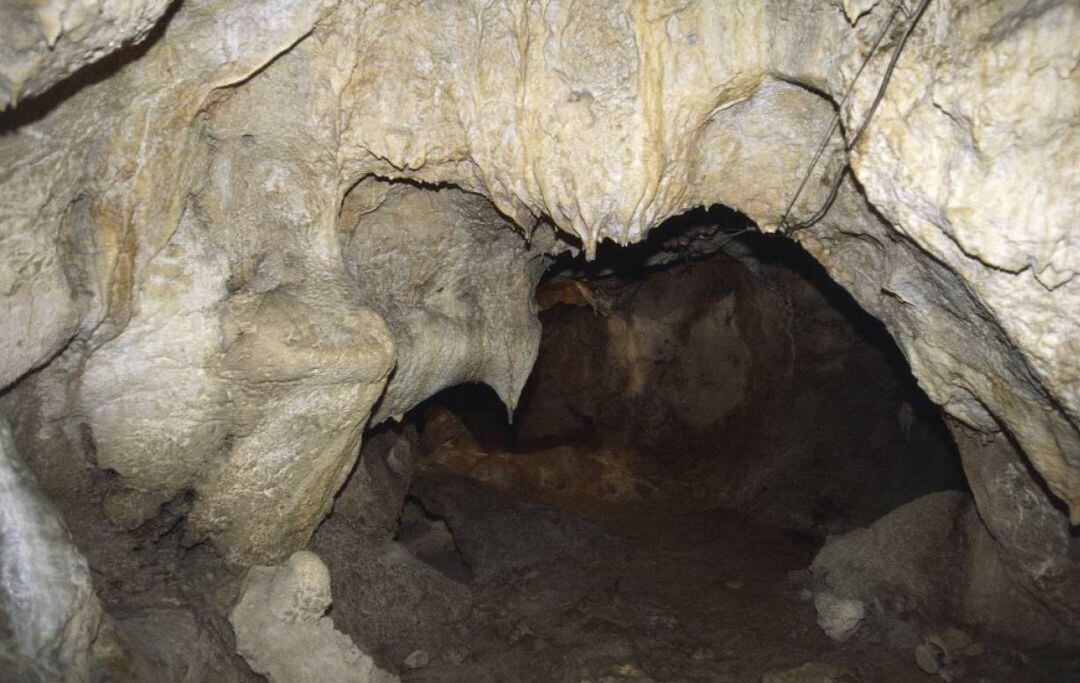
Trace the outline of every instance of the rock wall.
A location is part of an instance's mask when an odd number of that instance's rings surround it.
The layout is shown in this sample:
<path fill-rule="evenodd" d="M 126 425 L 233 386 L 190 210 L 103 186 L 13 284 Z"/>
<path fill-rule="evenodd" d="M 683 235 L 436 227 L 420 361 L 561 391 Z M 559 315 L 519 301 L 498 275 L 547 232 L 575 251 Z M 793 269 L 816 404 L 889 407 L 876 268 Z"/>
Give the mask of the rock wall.
<path fill-rule="evenodd" d="M 599 240 L 636 241 L 663 218 L 695 206 L 720 202 L 745 212 L 767 231 L 777 227 L 838 104 L 853 171 L 825 219 L 795 235 L 860 303 L 889 327 L 930 397 L 971 430 L 1014 438 L 1013 465 L 1026 456 L 1053 496 L 1080 522 L 1080 340 L 1077 232 L 1080 9 L 1070 0 L 932 2 L 920 16 L 909 0 L 864 71 L 859 67 L 894 8 L 888 3 L 694 2 L 539 3 L 187 0 L 163 18 L 147 44 L 48 90 L 65 75 L 147 31 L 166 3 L 55 3 L 11 10 L 3 23 L 0 58 L 5 107 L 23 94 L 43 94 L 2 114 L 0 146 L 0 387 L 44 366 L 48 397 L 18 402 L 17 414 L 53 411 L 81 435 L 77 450 L 40 458 L 112 469 L 120 478 L 109 506 L 116 521 L 131 525 L 180 489 L 196 490 L 192 540 L 208 535 L 246 560 L 284 553 L 304 542 L 347 471 L 362 427 L 395 360 L 389 331 L 360 301 L 344 263 L 337 230 L 343 199 L 358 180 L 371 175 L 455 186 L 485 196 L 528 234 L 540 215 L 577 237 L 590 254 Z M 795 221 L 808 216 L 825 200 L 837 157 L 829 152 L 792 209 Z M 913 18 L 920 17 L 864 136 L 852 139 L 885 75 L 892 50 Z M 23 450 L 39 453 L 59 448 L 61 424 L 50 421 Z M 997 538 L 1006 556 L 1022 552 L 1017 536 Z M 973 480 L 985 464 L 976 457 L 966 463 Z M 1073 552 L 1075 538 L 1044 553 Z"/>
<path fill-rule="evenodd" d="M 119 644 L 94 590 L 86 560 L 76 548 L 60 516 L 38 489 L 36 481 L 15 450 L 10 427 L 0 419 L 0 494 L 5 502 L 0 512 L 0 661 L 8 681 L 66 681 L 89 680 L 91 670 L 100 667 L 112 650 L 118 650 Z"/>
<path fill-rule="evenodd" d="M 1064 650 L 1075 649 L 1079 636 L 1056 619 L 1046 606 L 1036 602 L 1028 591 L 1011 582 L 991 537 L 964 493 L 938 491 L 898 508 L 868 527 L 830 538 L 811 566 L 818 586 L 820 621 L 827 631 L 830 620 L 820 607 L 832 600 L 857 601 L 870 624 L 866 628 L 886 632 L 897 629 L 898 623 L 906 620 L 937 625 L 958 622 L 1016 642 L 1055 646 Z"/>
<path fill-rule="evenodd" d="M 549 228 L 528 244 L 485 198 L 450 188 L 437 189 L 395 184 L 368 177 L 351 190 L 343 205 L 341 226 L 345 264 L 358 287 L 360 300 L 385 318 L 397 345 L 398 359 L 392 376 L 371 420 L 374 425 L 392 416 L 400 417 L 421 401 L 447 387 L 467 381 L 484 382 L 494 389 L 511 411 L 534 363 L 540 332 L 531 295 L 549 259 L 545 257 L 555 238 Z"/>

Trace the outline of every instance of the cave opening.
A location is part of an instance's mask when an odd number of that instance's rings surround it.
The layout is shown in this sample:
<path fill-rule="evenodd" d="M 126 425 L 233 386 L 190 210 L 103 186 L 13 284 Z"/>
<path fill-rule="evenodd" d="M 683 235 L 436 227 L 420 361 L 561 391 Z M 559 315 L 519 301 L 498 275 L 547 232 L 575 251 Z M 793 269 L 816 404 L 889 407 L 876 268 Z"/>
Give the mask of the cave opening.
<path fill-rule="evenodd" d="M 967 489 L 959 457 L 939 410 L 922 392 L 886 327 L 862 309 L 795 241 L 762 234 L 746 217 L 719 204 L 677 216 L 654 230 L 648 239 L 627 248 L 605 242 L 592 262 L 566 253 L 549 268 L 537 288 L 536 299 L 543 330 L 538 357 L 515 409 L 509 414 L 494 391 L 480 383 L 462 383 L 438 393 L 413 410 L 407 419 L 417 425 L 426 455 L 450 469 L 515 494 L 552 501 L 572 499 L 660 505 L 685 512 L 729 507 L 773 526 L 819 539 L 872 522 L 891 510 L 934 491 Z"/>
<path fill-rule="evenodd" d="M 312 543 L 335 577 L 335 622 L 379 661 L 397 662 L 405 680 L 562 680 L 571 673 L 583 680 L 741 680 L 818 661 L 819 673 L 857 671 L 868 680 L 902 681 L 921 674 L 913 661 L 880 642 L 836 643 L 825 636 L 816 621 L 811 563 L 827 537 L 869 525 L 891 511 L 930 494 L 969 495 L 957 452 L 937 407 L 922 393 L 891 336 L 790 239 L 762 234 L 743 215 L 718 205 L 677 216 L 628 249 L 604 244 L 592 262 L 568 253 L 551 263 L 535 291 L 543 329 L 537 361 L 512 414 L 490 386 L 467 382 L 443 389 L 395 421 L 369 431 L 357 470 Z M 396 548 L 389 562 L 362 558 L 351 519 L 363 528 L 391 530 Z M 355 497 L 360 489 L 405 502 L 392 510 Z M 400 594 L 405 587 L 435 600 L 409 600 L 403 616 Z"/>

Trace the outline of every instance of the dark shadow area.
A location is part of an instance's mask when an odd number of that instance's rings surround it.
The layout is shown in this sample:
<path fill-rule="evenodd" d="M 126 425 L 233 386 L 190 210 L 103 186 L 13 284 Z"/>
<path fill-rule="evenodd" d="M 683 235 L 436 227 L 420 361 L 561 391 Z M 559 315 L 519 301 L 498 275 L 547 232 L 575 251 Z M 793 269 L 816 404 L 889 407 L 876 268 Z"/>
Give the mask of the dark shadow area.
<path fill-rule="evenodd" d="M 407 496 L 401 517 L 393 540 L 405 547 L 420 560 L 437 570 L 447 578 L 462 583 L 472 582 L 472 572 L 462 556 L 443 518 L 427 510 L 420 499 L 414 496 Z"/>
<path fill-rule="evenodd" d="M 472 383 L 447 389 L 416 408 L 409 417 L 420 429 L 428 452 L 452 452 L 455 469 L 507 490 L 538 499 L 571 498 L 658 504 L 688 511 L 722 508 L 738 510 L 806 541 L 869 523 L 892 509 L 933 491 L 967 488 L 956 451 L 939 410 L 919 388 L 904 357 L 882 323 L 865 312 L 797 242 L 761 234 L 744 215 L 719 206 L 677 216 L 628 249 L 605 242 L 592 262 L 565 256 L 551 267 L 536 292 L 544 329 L 540 354 L 511 423 L 493 390 Z"/>

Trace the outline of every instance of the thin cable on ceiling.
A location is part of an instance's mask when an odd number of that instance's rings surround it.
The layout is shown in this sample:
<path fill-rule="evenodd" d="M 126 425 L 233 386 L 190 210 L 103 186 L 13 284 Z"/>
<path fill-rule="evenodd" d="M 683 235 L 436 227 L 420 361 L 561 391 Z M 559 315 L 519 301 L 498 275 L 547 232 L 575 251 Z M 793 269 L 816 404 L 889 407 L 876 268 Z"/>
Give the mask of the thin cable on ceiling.
<path fill-rule="evenodd" d="M 779 227 L 782 233 L 789 236 L 796 231 L 812 226 L 822 219 L 829 210 L 836 198 L 843 178 L 850 168 L 847 156 L 854 148 L 867 128 L 883 97 L 901 53 L 909 37 L 930 0 L 922 0 L 909 18 L 906 28 L 897 42 L 874 99 L 864 116 L 861 124 L 850 141 L 845 144 L 843 150 L 845 161 L 835 177 L 825 201 L 810 217 L 797 223 L 788 222 L 791 212 L 806 186 L 816 166 L 839 124 L 843 108 L 849 100 L 855 84 L 866 66 L 875 54 L 899 13 L 903 11 L 903 0 L 898 0 L 884 26 L 851 81 L 836 109 L 831 123 L 815 153 L 803 178 L 779 222 Z"/>

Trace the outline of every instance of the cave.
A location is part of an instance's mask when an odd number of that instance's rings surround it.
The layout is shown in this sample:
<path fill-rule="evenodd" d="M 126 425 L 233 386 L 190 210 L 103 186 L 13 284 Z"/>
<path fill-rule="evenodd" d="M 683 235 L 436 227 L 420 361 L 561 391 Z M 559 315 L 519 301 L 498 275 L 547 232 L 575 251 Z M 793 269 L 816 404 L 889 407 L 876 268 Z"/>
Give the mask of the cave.
<path fill-rule="evenodd" d="M 832 0 L 603 2 L 291 0 L 44 0 L 0 6 L 0 682 L 117 681 L 388 683 L 395 681 L 1067 681 L 1080 679 L 1080 174 L 1080 8 L 1069 0 Z"/>
<path fill-rule="evenodd" d="M 821 537 L 869 524 L 897 507 L 934 491 L 966 488 L 958 455 L 939 412 L 918 387 L 904 359 L 881 324 L 864 312 L 794 241 L 762 235 L 743 217 L 715 207 L 680 215 L 655 229 L 648 239 L 630 248 L 602 248 L 594 261 L 568 258 L 551 265 L 539 283 L 536 296 L 543 329 L 537 359 L 512 414 L 488 386 L 472 382 L 446 389 L 414 408 L 411 418 L 429 452 L 445 431 L 475 446 L 476 455 L 441 453 L 446 466 L 510 491 L 575 490 L 586 499 L 641 500 L 679 509 L 736 508 L 776 526 Z M 562 471 L 564 458 L 583 468 Z M 516 465 L 540 470 L 516 473 Z"/>

